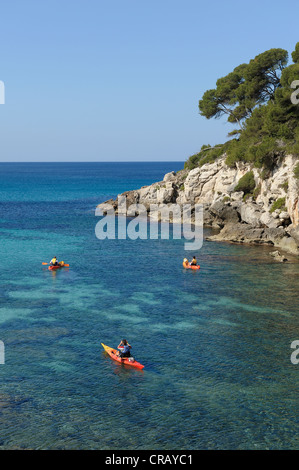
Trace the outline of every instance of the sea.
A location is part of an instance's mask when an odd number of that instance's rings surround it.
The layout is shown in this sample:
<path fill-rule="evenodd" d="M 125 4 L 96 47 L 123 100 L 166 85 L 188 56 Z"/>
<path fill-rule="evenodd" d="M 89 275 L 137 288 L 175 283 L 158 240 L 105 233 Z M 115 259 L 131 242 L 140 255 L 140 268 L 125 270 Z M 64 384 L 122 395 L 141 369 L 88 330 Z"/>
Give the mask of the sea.
<path fill-rule="evenodd" d="M 194 252 L 185 250 L 184 239 L 98 239 L 94 231 L 99 218 L 95 214 L 96 205 L 123 192 L 162 180 L 165 173 L 182 169 L 184 162 L 84 163 L 0 163 L 0 338 L 3 355 L 0 372 L 0 449 L 198 450 L 205 449 L 298 449 L 298 364 L 291 362 L 292 342 L 299 339 L 298 316 L 299 262 L 277 263 L 268 255 L 272 248 L 205 241 L 202 247 Z M 133 356 L 145 366 L 142 371 L 114 362 L 104 351 L 101 343 L 115 348 L 124 337 L 131 344 Z M 69 264 L 67 268 L 52 273 L 42 262 L 48 263 L 54 255 Z M 185 270 L 182 266 L 183 258 L 195 255 L 201 267 L 199 271 Z M 204 237 L 210 234 L 209 229 L 204 229 Z"/>

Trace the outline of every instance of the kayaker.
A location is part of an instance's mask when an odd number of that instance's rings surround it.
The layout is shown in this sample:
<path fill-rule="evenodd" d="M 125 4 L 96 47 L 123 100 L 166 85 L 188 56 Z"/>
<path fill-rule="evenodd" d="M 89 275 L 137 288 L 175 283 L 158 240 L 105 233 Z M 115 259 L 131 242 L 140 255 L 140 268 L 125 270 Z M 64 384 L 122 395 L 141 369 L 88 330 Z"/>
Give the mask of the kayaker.
<path fill-rule="evenodd" d="M 195 256 L 193 256 L 193 258 L 190 264 L 192 265 L 190 266 L 196 266 L 197 264 L 197 260 Z"/>
<path fill-rule="evenodd" d="M 132 348 L 129 344 L 126 339 L 123 339 L 120 343 L 117 348 L 122 350 L 117 352 L 117 355 L 122 358 L 126 357 L 130 357 L 131 356 L 130 351 L 131 347 Z"/>
<path fill-rule="evenodd" d="M 183 263 L 184 264 L 187 266 L 189 265 L 189 262 L 187 258 L 184 258 Z"/>
<path fill-rule="evenodd" d="M 54 266 L 58 265 L 58 261 L 56 256 L 54 256 L 50 262 L 50 265 Z"/>

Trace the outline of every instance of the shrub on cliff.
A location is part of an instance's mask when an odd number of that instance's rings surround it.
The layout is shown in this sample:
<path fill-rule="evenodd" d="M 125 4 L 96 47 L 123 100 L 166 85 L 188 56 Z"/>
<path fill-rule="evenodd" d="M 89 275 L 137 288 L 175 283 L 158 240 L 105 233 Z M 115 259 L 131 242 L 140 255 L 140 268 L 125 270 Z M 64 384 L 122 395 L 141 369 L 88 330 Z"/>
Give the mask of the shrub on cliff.
<path fill-rule="evenodd" d="M 237 185 L 234 189 L 235 192 L 243 191 L 244 195 L 251 194 L 252 194 L 255 188 L 255 181 L 253 171 L 249 171 L 242 177 L 240 179 Z"/>
<path fill-rule="evenodd" d="M 286 211 L 285 203 L 286 199 L 285 196 L 284 198 L 278 198 L 272 205 L 270 211 L 270 213 L 273 213 L 274 211 L 280 209 L 278 210 Z"/>
<path fill-rule="evenodd" d="M 191 170 L 199 166 L 201 166 L 207 163 L 211 163 L 218 159 L 221 156 L 226 153 L 233 141 L 229 141 L 225 143 L 217 145 L 213 147 L 209 146 L 202 146 L 200 152 L 191 156 L 185 163 L 184 168 Z"/>

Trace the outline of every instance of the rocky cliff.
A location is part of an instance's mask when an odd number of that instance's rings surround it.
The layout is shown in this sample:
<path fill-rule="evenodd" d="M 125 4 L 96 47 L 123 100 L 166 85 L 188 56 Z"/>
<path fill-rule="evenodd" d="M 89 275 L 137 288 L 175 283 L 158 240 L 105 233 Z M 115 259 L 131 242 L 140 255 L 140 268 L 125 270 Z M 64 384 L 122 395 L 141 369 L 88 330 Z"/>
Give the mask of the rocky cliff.
<path fill-rule="evenodd" d="M 238 162 L 235 168 L 228 167 L 225 163 L 226 155 L 215 161 L 191 170 L 182 170 L 177 173 L 171 172 L 166 174 L 163 181 L 125 193 L 128 204 L 141 203 L 149 210 L 150 204 L 202 204 L 204 208 L 204 225 L 217 228 L 219 233 L 209 238 L 213 240 L 272 245 L 278 247 L 287 252 L 299 255 L 299 183 L 293 172 L 298 159 L 288 154 L 266 178 L 261 170 L 253 168 L 247 163 Z M 235 190 L 240 178 L 250 171 L 253 172 L 255 187 L 253 195 L 244 194 L 244 192 Z M 117 201 L 111 200 L 109 202 L 117 211 Z M 105 210 L 105 203 L 100 205 Z"/>

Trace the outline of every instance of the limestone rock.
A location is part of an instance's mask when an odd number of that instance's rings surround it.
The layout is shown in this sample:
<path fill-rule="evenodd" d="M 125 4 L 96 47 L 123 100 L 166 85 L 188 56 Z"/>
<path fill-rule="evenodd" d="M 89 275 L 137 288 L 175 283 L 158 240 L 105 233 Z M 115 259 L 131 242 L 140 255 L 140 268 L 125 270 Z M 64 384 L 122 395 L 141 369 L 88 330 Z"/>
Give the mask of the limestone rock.
<path fill-rule="evenodd" d="M 248 203 L 246 204 L 242 204 L 240 210 L 241 219 L 248 224 L 252 225 L 256 227 L 262 227 L 261 218 L 261 214 L 262 216 L 260 209 L 257 205 L 258 204 L 252 204 Z"/>
<path fill-rule="evenodd" d="M 151 204 L 169 205 L 174 203 L 181 204 L 202 204 L 204 209 L 204 224 L 222 230 L 212 239 L 232 241 L 240 243 L 256 243 L 276 246 L 283 250 L 299 255 L 299 183 L 294 174 L 294 169 L 299 159 L 291 155 L 286 155 L 265 180 L 262 177 L 262 173 L 259 169 L 251 167 L 250 163 L 237 162 L 235 168 L 231 168 L 226 165 L 226 154 L 215 161 L 190 170 L 184 169 L 176 173 L 172 171 L 166 174 L 162 182 L 157 182 L 134 191 L 125 192 L 128 204 L 142 203 L 149 209 Z M 244 193 L 234 190 L 239 181 L 248 171 L 253 171 L 256 187 L 255 194 L 248 197 L 244 201 Z M 279 199 L 284 200 L 284 208 L 273 211 L 273 204 Z M 117 201 L 106 201 L 117 210 Z"/>
<path fill-rule="evenodd" d="M 166 174 L 165 175 L 163 181 L 165 182 L 174 181 L 176 176 L 176 174 L 173 170 L 172 172 L 170 172 Z"/>

